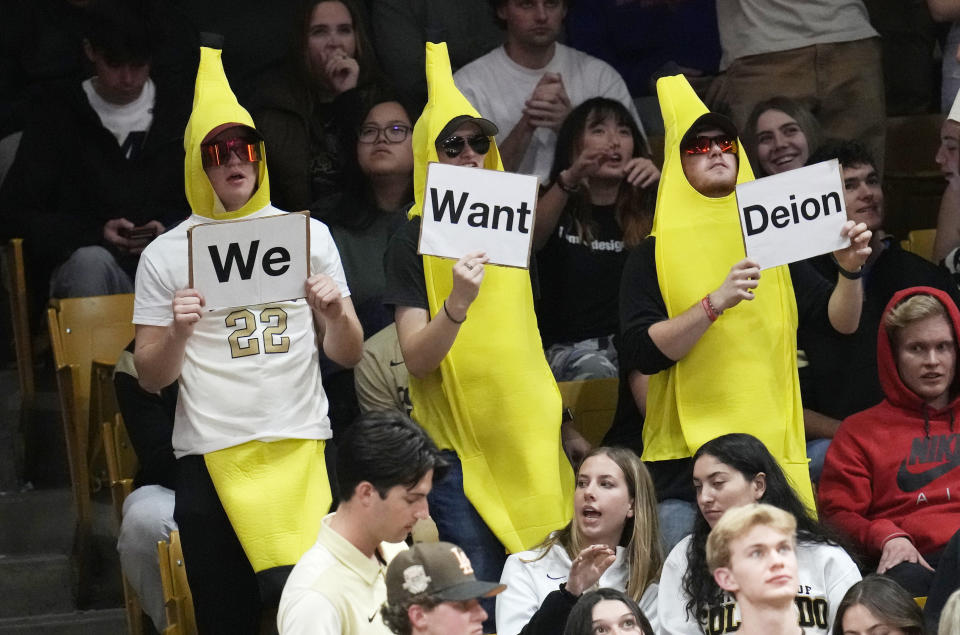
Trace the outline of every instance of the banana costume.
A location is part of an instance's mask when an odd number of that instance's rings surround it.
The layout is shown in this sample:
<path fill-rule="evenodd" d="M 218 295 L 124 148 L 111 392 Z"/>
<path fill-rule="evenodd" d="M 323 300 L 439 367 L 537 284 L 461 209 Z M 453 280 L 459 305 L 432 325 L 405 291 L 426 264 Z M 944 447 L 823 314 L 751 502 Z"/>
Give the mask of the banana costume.
<path fill-rule="evenodd" d="M 522 269 L 487 265 L 481 288 L 454 343 L 438 369 L 422 380 L 409 377 L 414 419 L 425 428 L 440 448 L 455 450 L 462 463 L 465 494 L 491 530 L 510 552 L 526 551 L 569 520 L 572 507 L 573 474 L 560 443 L 561 398 L 544 356 L 534 311 L 529 273 Z M 422 215 L 427 164 L 438 160 L 434 142 L 445 125 L 458 115 L 480 116 L 454 85 L 445 43 L 426 43 L 427 104 L 413 131 L 415 203 L 408 216 Z M 425 279 L 431 317 L 435 317 L 452 288 L 452 260 L 423 255 Z M 485 158 L 485 169 L 503 170 L 495 142 Z"/>
<path fill-rule="evenodd" d="M 760 438 L 775 456 L 810 509 L 814 508 L 806 456 L 796 354 L 797 307 L 788 266 L 764 270 L 755 299 L 738 304 L 713 323 L 689 353 L 674 365 L 650 378 L 643 442 L 645 462 L 689 458 L 704 442 L 726 433 L 745 432 Z M 655 257 L 659 285 L 670 319 L 681 314 L 722 283 L 732 265 L 746 257 L 734 193 L 720 199 L 700 195 L 687 181 L 682 168 L 679 147 L 683 135 L 707 110 L 682 75 L 659 79 L 657 86 L 666 133 L 664 163 L 651 235 L 656 236 Z M 750 164 L 740 151 L 737 184 L 753 180 Z"/>
<path fill-rule="evenodd" d="M 324 441 L 312 439 L 283 439 L 271 442 L 253 441 L 205 454 L 206 466 L 231 523 L 258 578 L 265 601 L 279 596 L 289 570 L 315 541 L 322 520 L 332 501 L 324 459 Z M 201 51 L 192 112 L 184 135 L 186 195 L 194 213 L 215 220 L 232 220 L 244 217 L 270 205 L 270 192 L 265 156 L 259 162 L 258 187 L 244 207 L 232 212 L 226 212 L 204 171 L 199 150 L 201 142 L 213 133 L 238 124 L 254 129 L 253 119 L 237 101 L 224 74 L 220 50 L 204 46 Z"/>

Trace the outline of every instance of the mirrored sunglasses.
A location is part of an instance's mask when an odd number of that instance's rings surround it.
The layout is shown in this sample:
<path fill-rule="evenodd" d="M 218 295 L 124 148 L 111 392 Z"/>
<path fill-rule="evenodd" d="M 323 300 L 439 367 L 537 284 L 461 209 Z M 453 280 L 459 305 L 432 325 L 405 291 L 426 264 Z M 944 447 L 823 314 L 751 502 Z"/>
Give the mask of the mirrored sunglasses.
<path fill-rule="evenodd" d="M 708 153 L 712 145 L 716 144 L 721 152 L 735 154 L 738 152 L 738 146 L 736 138 L 728 135 L 718 135 L 716 136 L 697 136 L 688 142 L 682 150 L 686 154 L 691 155 Z"/>
<path fill-rule="evenodd" d="M 223 165 L 229 162 L 231 153 L 236 155 L 240 160 L 253 163 L 261 160 L 262 155 L 260 142 L 244 138 L 233 138 L 226 140 L 201 144 L 200 149 L 203 168 L 208 168 Z"/>
<path fill-rule="evenodd" d="M 469 137 L 453 136 L 440 142 L 439 145 L 447 157 L 454 158 L 460 155 L 468 143 L 472 150 L 478 154 L 482 155 L 486 154 L 489 150 L 491 142 L 489 137 L 481 135 L 477 135 Z"/>

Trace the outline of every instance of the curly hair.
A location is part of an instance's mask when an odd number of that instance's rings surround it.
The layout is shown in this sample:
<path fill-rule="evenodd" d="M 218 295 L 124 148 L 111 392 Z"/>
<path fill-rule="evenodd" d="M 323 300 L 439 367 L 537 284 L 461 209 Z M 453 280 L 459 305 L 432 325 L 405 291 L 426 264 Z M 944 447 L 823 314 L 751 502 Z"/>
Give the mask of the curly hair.
<path fill-rule="evenodd" d="M 398 635 L 412 635 L 412 625 L 409 618 L 409 607 L 413 605 L 419 605 L 428 611 L 434 608 L 444 601 L 434 595 L 424 594 L 413 595 L 402 602 L 395 604 L 384 603 L 380 611 L 384 624 L 394 633 Z"/>

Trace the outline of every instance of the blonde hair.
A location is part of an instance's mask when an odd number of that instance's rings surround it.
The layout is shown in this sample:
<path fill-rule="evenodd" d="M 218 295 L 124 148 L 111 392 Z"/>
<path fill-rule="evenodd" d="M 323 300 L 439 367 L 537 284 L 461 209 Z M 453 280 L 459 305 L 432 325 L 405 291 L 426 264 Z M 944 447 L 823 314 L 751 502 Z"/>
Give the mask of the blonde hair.
<path fill-rule="evenodd" d="M 706 555 L 708 567 L 711 572 L 730 565 L 731 545 L 734 540 L 742 536 L 752 528 L 759 525 L 766 526 L 791 536 L 795 542 L 797 522 L 792 514 L 772 505 L 760 503 L 753 503 L 726 511 L 709 534 L 706 545 Z"/>
<path fill-rule="evenodd" d="M 931 317 L 940 316 L 950 321 L 948 315 L 947 310 L 941 302 L 934 296 L 926 293 L 918 293 L 900 302 L 888 312 L 884 318 L 884 324 L 887 334 L 894 340 L 900 330 L 915 322 Z"/>
<path fill-rule="evenodd" d="M 641 460 L 634 452 L 626 448 L 608 447 L 596 447 L 584 458 L 584 462 L 591 457 L 602 455 L 612 460 L 623 472 L 626 486 L 633 501 L 633 517 L 626 520 L 619 544 L 625 548 L 628 571 L 626 594 L 637 602 L 652 582 L 659 580 L 664 558 L 661 541 L 656 499 L 652 478 Z M 534 561 L 544 558 L 554 545 L 561 545 L 572 561 L 589 543 L 581 534 L 574 518 L 563 528 L 550 534 L 534 551 L 540 551 Z"/>
<path fill-rule="evenodd" d="M 949 597 L 941 612 L 937 635 L 956 635 L 960 634 L 960 590 L 953 592 Z"/>

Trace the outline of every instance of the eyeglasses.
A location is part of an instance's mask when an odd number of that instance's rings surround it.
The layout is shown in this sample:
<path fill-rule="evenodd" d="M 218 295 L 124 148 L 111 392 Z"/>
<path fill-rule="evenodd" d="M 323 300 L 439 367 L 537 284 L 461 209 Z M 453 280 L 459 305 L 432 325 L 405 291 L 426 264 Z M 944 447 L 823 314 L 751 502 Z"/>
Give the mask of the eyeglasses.
<path fill-rule="evenodd" d="M 201 144 L 200 149 L 203 168 L 208 168 L 223 165 L 229 162 L 231 154 L 235 154 L 240 160 L 253 163 L 262 160 L 261 143 L 247 138 L 238 137 L 210 143 Z"/>
<path fill-rule="evenodd" d="M 460 136 L 453 136 L 443 140 L 438 144 L 447 157 L 454 158 L 460 155 L 468 144 L 473 151 L 480 155 L 484 155 L 490 150 L 490 138 L 482 135 L 477 135 L 465 138 Z"/>
<path fill-rule="evenodd" d="M 735 154 L 738 152 L 738 146 L 736 138 L 728 135 L 719 135 L 717 136 L 697 136 L 688 142 L 682 150 L 686 155 L 705 154 L 709 153 L 713 144 L 716 144 L 721 152 Z"/>
<path fill-rule="evenodd" d="M 372 144 L 378 142 L 381 131 L 387 143 L 399 143 L 404 141 L 412 129 L 410 126 L 399 124 L 387 126 L 382 128 L 372 124 L 363 126 L 359 129 L 358 136 L 358 142 L 366 144 Z"/>

